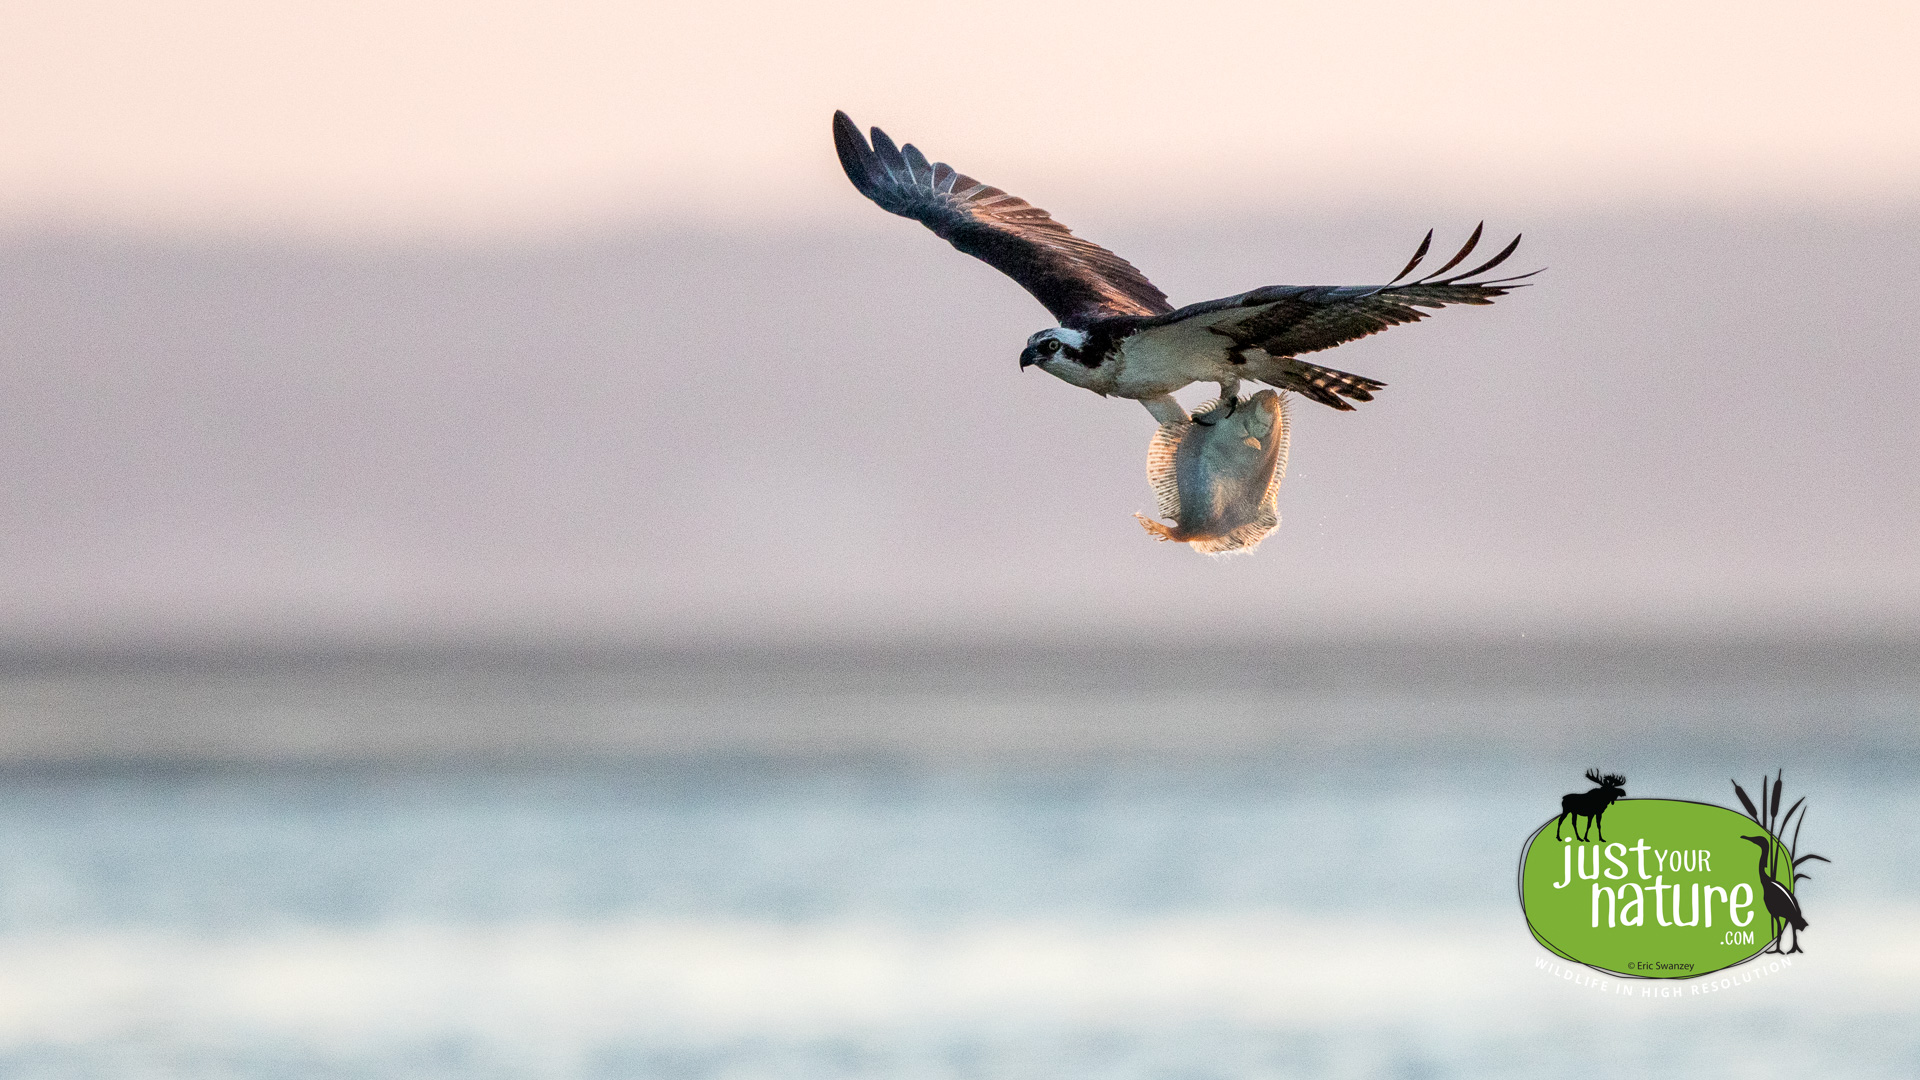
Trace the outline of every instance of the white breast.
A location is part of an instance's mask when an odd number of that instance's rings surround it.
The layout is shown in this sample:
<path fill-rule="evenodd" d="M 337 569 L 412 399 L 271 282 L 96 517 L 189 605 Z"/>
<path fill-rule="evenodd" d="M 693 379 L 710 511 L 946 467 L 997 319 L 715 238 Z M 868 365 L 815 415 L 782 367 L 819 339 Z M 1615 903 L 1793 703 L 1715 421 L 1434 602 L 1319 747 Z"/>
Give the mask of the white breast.
<path fill-rule="evenodd" d="M 1114 393 L 1129 397 L 1148 397 L 1171 392 L 1196 381 L 1216 381 L 1233 376 L 1226 358 L 1230 340 L 1211 332 L 1198 319 L 1140 332 L 1123 340 L 1118 360 Z"/>

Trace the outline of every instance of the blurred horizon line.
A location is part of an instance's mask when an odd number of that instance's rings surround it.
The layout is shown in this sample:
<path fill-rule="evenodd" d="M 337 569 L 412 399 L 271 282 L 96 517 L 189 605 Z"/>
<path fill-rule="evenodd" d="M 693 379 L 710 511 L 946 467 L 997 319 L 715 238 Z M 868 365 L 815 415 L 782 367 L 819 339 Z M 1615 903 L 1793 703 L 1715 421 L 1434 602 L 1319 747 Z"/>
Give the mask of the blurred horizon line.
<path fill-rule="evenodd" d="M 724 651 L 372 651 L 50 655 L 0 651 L 0 775 L 26 776 L 248 769 L 470 769 L 737 764 L 759 767 L 1096 767 L 1130 761 L 1168 769 L 1205 761 L 1320 761 L 1382 755 L 1409 762 L 1462 753 L 1548 756 L 1583 765 L 1615 756 L 1623 743 L 1661 755 L 1696 756 L 1703 749 L 1773 767 L 1783 738 L 1798 747 L 1789 767 L 1829 758 L 1900 760 L 1919 752 L 1912 703 L 1920 689 L 1920 634 L 1808 638 L 1388 638 L 1162 646 L 1081 641 L 866 642 Z"/>
<path fill-rule="evenodd" d="M 668 213 L 607 209 L 603 212 L 458 223 L 419 218 L 352 224 L 287 216 L 154 218 L 100 213 L 37 212 L 0 209 L 0 249 L 28 249 L 48 245 L 81 245 L 332 250 L 353 254 L 418 251 L 533 250 L 696 236 L 796 241 L 831 236 L 855 241 L 919 227 L 914 223 L 875 212 L 849 188 L 847 205 L 807 212 L 723 213 L 692 205 Z M 1302 223 L 1406 224 L 1464 233 L 1478 220 L 1510 232 L 1528 232 L 1540 218 L 1568 226 L 1616 220 L 1720 225 L 1767 221 L 1845 225 L 1908 223 L 1920 218 L 1920 199 L 1904 189 L 1881 197 L 1824 196 L 1788 193 L 1742 200 L 1714 192 L 1625 194 L 1613 200 L 1515 200 L 1510 193 L 1495 192 L 1482 201 L 1447 192 L 1424 192 L 1419 200 L 1366 193 L 1338 199 L 1308 198 L 1284 203 L 1229 199 L 1205 203 L 1116 200 L 1098 193 L 1052 212 L 1082 236 L 1104 243 L 1100 234 L 1236 228 L 1267 229 Z"/>
<path fill-rule="evenodd" d="M 0 679 L 38 672 L 158 670 L 281 673 L 331 669 L 555 672 L 647 668 L 693 675 L 735 672 L 746 678 L 827 670 L 855 678 L 863 668 L 893 671 L 920 669 L 964 678 L 966 672 L 1099 671 L 1102 683 L 1142 670 L 1261 671 L 1260 682 L 1285 674 L 1298 682 L 1348 686 L 1352 667 L 1397 664 L 1392 683 L 1501 681 L 1581 673 L 1580 678 L 1778 678 L 1792 680 L 1826 677 L 1920 684 L 1920 625 L 1800 625 L 1790 628 L 1676 626 L 1631 628 L 1594 624 L 1528 628 L 1482 624 L 1449 628 L 1403 624 L 1387 631 L 1329 627 L 1283 633 L 1182 634 L 1176 643 L 1148 632 L 1093 638 L 1056 629 L 987 633 L 956 627 L 908 633 L 830 631 L 778 636 L 495 633 L 491 634 L 385 636 L 367 632 L 194 635 L 108 635 L 60 640 L 0 636 Z"/>

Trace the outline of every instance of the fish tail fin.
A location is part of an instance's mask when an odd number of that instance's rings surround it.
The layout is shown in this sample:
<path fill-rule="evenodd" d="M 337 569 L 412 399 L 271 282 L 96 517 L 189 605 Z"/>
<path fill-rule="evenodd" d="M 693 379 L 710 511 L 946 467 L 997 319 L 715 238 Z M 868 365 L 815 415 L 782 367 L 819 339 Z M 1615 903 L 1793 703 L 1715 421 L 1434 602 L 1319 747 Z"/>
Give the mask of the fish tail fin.
<path fill-rule="evenodd" d="M 1195 551 L 1206 555 L 1220 557 L 1252 551 L 1260 543 L 1261 535 L 1246 536 L 1252 526 L 1243 526 L 1226 534 L 1203 540 L 1194 540 L 1190 545 Z"/>
<path fill-rule="evenodd" d="M 1252 552 L 1278 525 L 1278 516 L 1269 508 L 1263 508 L 1260 516 L 1253 521 L 1239 526 L 1225 534 L 1204 540 L 1194 540 L 1190 545 L 1198 552 L 1209 555 L 1220 556 Z"/>
<path fill-rule="evenodd" d="M 1176 534 L 1176 529 L 1153 520 L 1140 513 L 1136 512 L 1135 517 L 1142 525 L 1144 529 L 1161 541 L 1177 541 L 1181 538 Z"/>

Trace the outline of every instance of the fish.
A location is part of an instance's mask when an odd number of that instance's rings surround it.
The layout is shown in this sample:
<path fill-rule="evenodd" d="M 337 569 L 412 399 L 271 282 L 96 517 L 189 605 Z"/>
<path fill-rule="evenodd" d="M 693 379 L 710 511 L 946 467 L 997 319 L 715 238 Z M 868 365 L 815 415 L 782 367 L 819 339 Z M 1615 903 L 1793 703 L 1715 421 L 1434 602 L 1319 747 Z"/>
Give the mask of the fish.
<path fill-rule="evenodd" d="M 1268 388 L 1240 402 L 1232 415 L 1209 422 L 1208 417 L 1221 410 L 1219 401 L 1209 402 L 1189 420 L 1162 424 L 1155 434 L 1147 456 L 1148 479 L 1157 497 L 1159 516 L 1173 520 L 1170 526 L 1136 513 L 1146 531 L 1163 541 L 1184 542 L 1203 554 L 1218 555 L 1252 551 L 1278 524 L 1277 493 L 1284 476 L 1289 444 L 1288 410 L 1282 395 Z"/>

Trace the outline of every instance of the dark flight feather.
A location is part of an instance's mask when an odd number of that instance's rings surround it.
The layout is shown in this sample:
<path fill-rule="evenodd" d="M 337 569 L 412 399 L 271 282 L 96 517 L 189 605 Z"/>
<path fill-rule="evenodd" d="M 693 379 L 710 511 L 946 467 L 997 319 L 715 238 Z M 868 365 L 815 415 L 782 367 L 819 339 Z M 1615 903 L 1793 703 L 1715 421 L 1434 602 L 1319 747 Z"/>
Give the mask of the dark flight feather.
<path fill-rule="evenodd" d="M 1523 234 L 1517 234 L 1510 243 L 1490 260 L 1473 269 L 1435 284 L 1450 284 L 1477 276 L 1495 268 L 1505 262 L 1517 249 Z M 1529 277 L 1541 271 L 1535 271 L 1519 277 Z M 1520 280 L 1518 278 L 1509 278 L 1502 281 Z"/>
<path fill-rule="evenodd" d="M 843 169 L 859 192 L 889 212 L 918 220 L 959 250 L 987 262 L 1017 282 L 1044 305 L 1062 325 L 1081 326 L 1108 316 L 1156 316 L 1172 311 L 1165 295 L 1125 259 L 1077 236 L 1042 209 L 927 158 L 911 144 L 899 147 L 878 127 L 871 130 L 871 146 L 844 112 L 835 112 L 833 123 L 835 145 Z"/>
<path fill-rule="evenodd" d="M 1435 232 L 1429 229 L 1413 255 L 1402 271 L 1394 276 L 1387 284 L 1391 285 L 1397 283 L 1411 273 L 1418 267 L 1428 252 Z"/>
<path fill-rule="evenodd" d="M 1442 280 L 1425 279 L 1400 285 L 1370 286 L 1270 286 L 1226 298 L 1194 304 L 1138 322 L 1142 333 L 1206 316 L 1208 328 L 1231 339 L 1238 348 L 1259 348 L 1272 356 L 1284 357 L 1324 350 L 1399 325 L 1427 318 L 1427 310 L 1458 304 L 1487 305 L 1521 284 L 1531 274 L 1493 280 L 1467 280 L 1504 262 L 1517 247 L 1518 237 L 1498 255 L 1473 271 Z M 1471 251 L 1481 232 L 1477 228 L 1473 237 L 1439 273 L 1444 273 Z M 1417 264 L 1429 241 L 1425 239 L 1402 278 Z"/>
<path fill-rule="evenodd" d="M 1422 279 L 1422 283 L 1430 282 L 1435 279 L 1440 277 L 1464 260 L 1477 245 L 1483 233 L 1484 221 L 1477 224 L 1475 229 L 1460 250 L 1444 265 Z"/>

